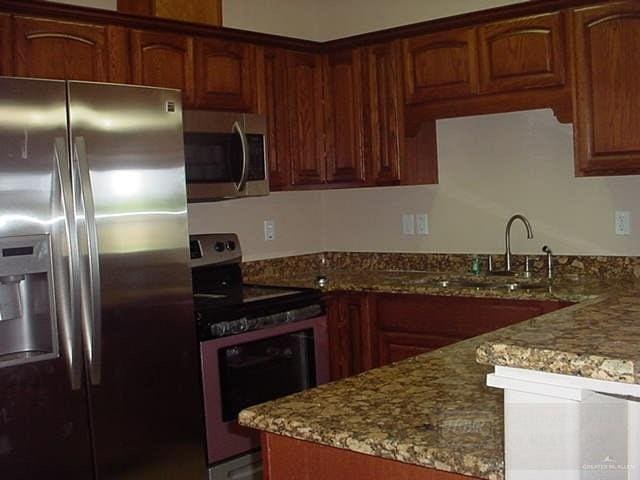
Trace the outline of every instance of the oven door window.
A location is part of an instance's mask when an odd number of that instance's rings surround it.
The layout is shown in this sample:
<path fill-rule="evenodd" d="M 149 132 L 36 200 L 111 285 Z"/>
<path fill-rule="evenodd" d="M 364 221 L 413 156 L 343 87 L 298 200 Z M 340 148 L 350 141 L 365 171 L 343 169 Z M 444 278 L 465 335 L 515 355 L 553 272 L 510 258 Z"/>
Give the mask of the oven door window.
<path fill-rule="evenodd" d="M 223 420 L 227 422 L 235 420 L 239 412 L 245 408 L 310 388 L 316 386 L 315 375 L 315 361 L 313 329 L 300 331 L 220 349 L 218 353 L 219 359 Z"/>
<path fill-rule="evenodd" d="M 213 133 L 185 132 L 184 137 L 186 175 L 187 183 L 227 183 L 232 182 L 238 184 L 241 180 L 243 164 L 243 153 L 241 139 L 239 133 Z"/>

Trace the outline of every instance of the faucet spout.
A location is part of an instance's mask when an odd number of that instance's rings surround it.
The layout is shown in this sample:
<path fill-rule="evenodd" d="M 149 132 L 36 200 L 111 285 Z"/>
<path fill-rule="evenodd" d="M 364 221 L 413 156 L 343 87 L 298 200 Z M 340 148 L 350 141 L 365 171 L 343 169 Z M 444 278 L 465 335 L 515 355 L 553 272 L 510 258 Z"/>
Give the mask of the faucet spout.
<path fill-rule="evenodd" d="M 530 223 L 527 218 L 520 214 L 516 214 L 511 217 L 508 221 L 506 226 L 505 237 L 505 272 L 512 272 L 511 255 L 511 242 L 510 238 L 511 234 L 511 226 L 516 220 L 520 220 L 525 226 L 527 233 L 527 238 L 532 240 L 533 236 L 533 231 Z"/>

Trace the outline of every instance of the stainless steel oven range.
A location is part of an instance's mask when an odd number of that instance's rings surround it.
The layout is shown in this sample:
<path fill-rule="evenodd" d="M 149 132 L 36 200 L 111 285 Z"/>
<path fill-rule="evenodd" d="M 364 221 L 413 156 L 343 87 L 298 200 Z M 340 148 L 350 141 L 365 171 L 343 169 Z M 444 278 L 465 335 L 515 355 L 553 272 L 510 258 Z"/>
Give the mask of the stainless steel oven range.
<path fill-rule="evenodd" d="M 208 460 L 210 465 L 210 478 L 217 480 L 256 480 L 261 478 L 260 456 L 255 454 L 259 446 L 258 432 L 237 425 L 237 415 L 242 409 L 325 383 L 329 376 L 327 326 L 322 294 L 316 289 L 297 289 L 243 284 L 240 264 L 242 256 L 238 239 L 234 234 L 191 235 L 191 261 L 195 308 L 201 356 Z"/>

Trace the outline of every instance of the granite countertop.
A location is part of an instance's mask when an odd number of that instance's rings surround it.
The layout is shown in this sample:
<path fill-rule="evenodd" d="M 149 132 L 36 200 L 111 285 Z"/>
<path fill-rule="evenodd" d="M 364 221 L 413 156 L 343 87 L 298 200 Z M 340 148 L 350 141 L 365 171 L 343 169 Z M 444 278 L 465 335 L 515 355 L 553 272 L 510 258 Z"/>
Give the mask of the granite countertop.
<path fill-rule="evenodd" d="M 503 479 L 503 423 L 502 392 L 485 386 L 485 377 L 491 368 L 475 363 L 475 351 L 479 344 L 490 339 L 485 336 L 468 340 L 394 364 L 247 409 L 240 413 L 239 420 L 242 425 L 269 432 L 321 444 L 408 463 L 493 480 Z"/>
<path fill-rule="evenodd" d="M 348 272 L 329 272 L 327 290 L 367 291 L 574 301 L 577 305 L 551 313 L 391 365 L 245 410 L 240 415 L 240 423 L 253 428 L 326 445 L 427 467 L 488 479 L 502 479 L 504 475 L 503 456 L 503 396 L 501 391 L 485 387 L 486 376 L 493 364 L 640 384 L 640 297 L 636 286 L 580 279 L 558 281 L 548 289 L 519 290 L 434 287 L 433 282 L 415 283 L 420 278 L 434 278 L 438 275 L 418 272 Z M 307 273 L 280 278 L 251 279 L 291 286 L 312 286 L 316 275 Z"/>
<path fill-rule="evenodd" d="M 381 270 L 342 270 L 320 270 L 303 272 L 293 271 L 286 274 L 247 276 L 246 282 L 296 287 L 318 288 L 317 281 L 318 276 L 325 276 L 327 280 L 326 286 L 321 289 L 327 292 L 340 291 L 414 294 L 452 296 L 517 299 L 522 300 L 542 300 L 578 302 L 588 299 L 610 288 L 613 283 L 605 280 L 574 275 L 569 275 L 557 278 L 550 284 L 545 279 L 535 278 L 530 279 L 493 276 L 479 276 L 454 272 L 440 272 Z M 464 284 L 469 282 L 481 282 L 496 285 L 492 288 L 479 288 Z M 519 282 L 522 288 L 510 289 L 504 286 L 507 282 Z M 442 286 L 442 280 L 450 282 L 448 286 Z M 536 288 L 527 288 L 528 284 Z"/>
<path fill-rule="evenodd" d="M 498 332 L 491 338 L 484 341 L 477 350 L 477 361 L 488 365 L 513 367 L 632 384 L 640 384 L 640 289 L 620 286 L 620 291 L 581 303 L 576 306 L 518 324 Z"/>

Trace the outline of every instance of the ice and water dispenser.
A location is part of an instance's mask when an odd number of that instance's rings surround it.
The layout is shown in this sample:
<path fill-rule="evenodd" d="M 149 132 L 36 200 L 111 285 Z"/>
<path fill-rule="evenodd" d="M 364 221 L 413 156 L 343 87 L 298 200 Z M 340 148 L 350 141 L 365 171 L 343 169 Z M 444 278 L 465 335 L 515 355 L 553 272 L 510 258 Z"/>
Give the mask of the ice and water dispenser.
<path fill-rule="evenodd" d="M 15 365 L 53 358 L 58 355 L 58 344 L 54 298 L 51 251 L 49 239 L 49 235 L 31 235 L 0 238 L 0 368 Z"/>

